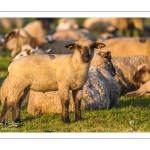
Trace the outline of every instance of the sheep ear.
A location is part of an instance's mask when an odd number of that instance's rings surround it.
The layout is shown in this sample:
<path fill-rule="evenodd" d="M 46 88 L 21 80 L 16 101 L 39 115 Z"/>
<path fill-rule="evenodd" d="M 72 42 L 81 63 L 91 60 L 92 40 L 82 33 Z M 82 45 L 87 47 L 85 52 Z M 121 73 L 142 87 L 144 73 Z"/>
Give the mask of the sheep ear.
<path fill-rule="evenodd" d="M 28 55 L 31 55 L 33 53 L 31 49 L 28 49 L 27 52 Z"/>
<path fill-rule="evenodd" d="M 13 38 L 14 37 L 15 37 L 19 34 L 14 31 L 12 31 L 10 32 L 7 34 L 6 33 L 5 39 L 6 37 L 6 41 L 7 41 Z"/>
<path fill-rule="evenodd" d="M 69 51 L 71 49 L 75 49 L 75 43 L 71 44 L 65 46 Z"/>
<path fill-rule="evenodd" d="M 99 49 L 100 49 L 106 46 L 105 44 L 101 43 L 94 43 L 94 48 Z"/>

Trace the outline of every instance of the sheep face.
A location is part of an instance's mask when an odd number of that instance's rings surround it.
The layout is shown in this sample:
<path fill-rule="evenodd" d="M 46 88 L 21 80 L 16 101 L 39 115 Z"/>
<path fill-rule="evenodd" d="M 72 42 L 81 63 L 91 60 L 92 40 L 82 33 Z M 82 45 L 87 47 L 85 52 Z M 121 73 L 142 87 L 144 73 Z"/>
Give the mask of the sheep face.
<path fill-rule="evenodd" d="M 105 44 L 101 43 L 95 43 L 90 40 L 86 40 L 88 39 L 84 40 L 81 40 L 75 43 L 64 46 L 69 49 L 75 49 L 76 51 L 74 52 L 79 53 L 80 53 L 80 56 L 83 62 L 85 62 L 85 63 L 90 61 L 93 57 L 94 53 L 94 50 L 95 48 L 98 49 L 105 47 Z"/>
<path fill-rule="evenodd" d="M 137 70 L 133 77 L 133 80 L 136 82 L 144 83 L 148 81 L 149 79 L 150 81 L 150 65 L 146 64 L 141 64 L 143 65 L 138 66 Z"/>
<path fill-rule="evenodd" d="M 12 62 L 20 58 L 21 57 L 25 56 L 32 55 L 33 51 L 32 49 L 23 49 L 12 61 Z"/>
<path fill-rule="evenodd" d="M 106 61 L 103 60 L 104 64 L 105 62 L 105 67 L 108 68 L 111 75 L 114 76 L 116 75 L 116 70 L 111 60 L 111 52 L 109 51 L 105 52 L 99 51 L 98 54 L 99 55 L 104 59 L 106 59 Z"/>

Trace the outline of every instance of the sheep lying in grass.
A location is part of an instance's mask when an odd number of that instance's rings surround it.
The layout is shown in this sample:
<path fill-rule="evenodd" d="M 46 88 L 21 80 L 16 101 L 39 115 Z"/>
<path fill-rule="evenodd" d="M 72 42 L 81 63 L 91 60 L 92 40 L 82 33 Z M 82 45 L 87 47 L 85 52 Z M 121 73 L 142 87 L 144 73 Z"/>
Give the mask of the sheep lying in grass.
<path fill-rule="evenodd" d="M 94 54 L 94 58 L 92 59 L 91 66 L 89 71 L 88 78 L 86 82 L 83 87 L 82 97 L 81 104 L 81 110 L 100 109 L 105 109 L 117 106 L 120 93 L 117 82 L 114 80 L 113 76 L 115 73 L 113 68 L 112 70 L 112 65 L 110 61 L 110 53 L 108 52 L 106 53 L 101 51 Z M 60 113 L 61 111 L 61 104 L 59 98 L 58 92 L 56 91 L 44 92 L 44 93 L 31 90 L 30 90 L 29 94 L 28 109 L 28 113 L 32 115 L 39 114 L 49 113 L 52 112 L 56 112 Z M 70 91 L 70 100 L 69 111 L 74 111 L 74 104 L 73 99 Z"/>
<path fill-rule="evenodd" d="M 144 64 L 146 63 L 139 65 L 133 77 L 133 80 L 137 83 L 142 84 L 140 88 L 134 91 L 126 93 L 125 95 L 128 96 L 137 96 L 139 97 L 145 94 L 145 93 L 149 93 L 150 91 L 150 64 Z"/>
<path fill-rule="evenodd" d="M 103 50 L 106 51 L 111 51 L 112 57 L 124 57 L 136 55 L 145 55 L 149 56 L 150 54 L 149 48 L 150 46 L 150 38 L 146 38 L 132 37 L 133 38 L 126 37 L 123 37 L 119 38 L 113 38 L 106 40 L 105 39 L 105 44 L 108 46 Z"/>
<path fill-rule="evenodd" d="M 72 90 L 73 98 L 75 102 L 75 117 L 76 121 L 80 120 L 82 119 L 81 114 L 80 107 L 82 95 L 81 94 L 82 88 L 87 79 L 88 72 L 90 65 L 92 59 L 94 54 L 94 48 L 102 47 L 106 46 L 102 43 L 95 43 L 89 40 L 84 40 L 84 39 L 72 44 L 66 45 L 66 48 L 71 49 L 75 49 L 74 54 L 68 55 L 55 55 L 55 58 L 51 59 L 47 54 L 39 55 L 34 55 L 26 57 L 22 57 L 22 58 L 15 61 L 9 66 L 9 87 L 8 94 L 5 100 L 2 112 L 1 114 L 0 123 L 4 123 L 7 122 L 9 112 L 12 107 L 12 120 L 15 122 L 20 122 L 20 112 L 22 100 L 21 102 L 22 93 L 26 90 L 30 90 L 29 89 L 37 91 L 45 92 L 50 91 L 54 91 L 59 90 L 59 96 L 61 100 L 62 110 L 62 121 L 66 123 L 70 122 L 68 110 L 69 104 L 69 90 Z M 29 63 L 31 65 L 25 65 Z M 68 66 L 64 69 L 64 66 Z M 18 75 L 16 73 L 19 71 Z"/>
<path fill-rule="evenodd" d="M 123 95 L 127 93 L 128 92 L 130 92 L 137 89 L 139 86 L 133 79 L 133 77 L 137 69 L 137 66 L 143 63 L 150 63 L 150 56 L 140 55 L 134 55 L 136 56 L 124 57 L 116 57 L 112 58 L 112 62 L 116 70 L 116 74 L 114 78 L 115 78 L 117 82 L 118 82 L 121 89 L 121 95 Z"/>

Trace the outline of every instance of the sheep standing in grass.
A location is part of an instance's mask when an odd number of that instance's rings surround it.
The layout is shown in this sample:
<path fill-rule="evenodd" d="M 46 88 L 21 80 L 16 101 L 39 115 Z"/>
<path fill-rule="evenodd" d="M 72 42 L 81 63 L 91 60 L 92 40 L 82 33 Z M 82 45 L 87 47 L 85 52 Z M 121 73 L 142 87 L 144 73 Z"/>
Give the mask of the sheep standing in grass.
<path fill-rule="evenodd" d="M 106 53 L 101 51 L 95 53 L 91 63 L 90 69 L 88 74 L 88 78 L 86 82 L 83 87 L 81 106 L 81 110 L 86 110 L 95 109 L 93 110 L 101 109 L 105 109 L 117 106 L 120 93 L 117 82 L 114 80 L 113 76 L 115 73 L 111 63 L 110 53 L 108 52 Z M 28 109 L 28 113 L 32 115 L 56 112 L 60 113 L 61 111 L 61 104 L 59 98 L 58 91 L 54 91 L 46 92 L 44 93 L 31 90 L 30 90 L 29 94 Z M 70 111 L 74 111 L 74 105 L 73 99 L 70 91 L 70 104 L 69 109 Z"/>
<path fill-rule="evenodd" d="M 75 117 L 76 121 L 80 120 L 82 119 L 81 114 L 80 108 L 82 95 L 82 91 L 81 90 L 85 82 L 86 82 L 90 64 L 94 54 L 94 48 L 102 47 L 106 46 L 102 43 L 95 43 L 90 40 L 84 40 L 84 39 L 72 44 L 66 45 L 66 48 L 71 49 L 75 49 L 74 54 L 68 55 L 55 55 L 55 58 L 51 58 L 47 55 L 34 55 L 22 58 L 15 61 L 10 65 L 9 70 L 9 87 L 8 94 L 5 101 L 1 115 L 0 123 L 4 123 L 7 122 L 9 112 L 12 107 L 12 120 L 15 122 L 19 122 L 20 120 L 21 98 L 24 91 L 29 89 L 37 91 L 45 92 L 50 91 L 54 91 L 58 90 L 61 101 L 62 109 L 62 121 L 66 123 L 70 122 L 68 110 L 69 104 L 69 90 L 72 90 L 73 97 L 75 104 Z M 64 70 L 64 65 L 66 67 Z M 15 73 L 20 72 L 17 74 Z"/>
<path fill-rule="evenodd" d="M 150 91 L 150 64 L 144 64 L 146 63 L 139 65 L 133 77 L 133 80 L 137 83 L 142 84 L 139 89 L 136 90 L 131 92 L 126 93 L 125 96 L 139 96 L 139 97 L 145 94 L 145 93 L 149 93 Z"/>

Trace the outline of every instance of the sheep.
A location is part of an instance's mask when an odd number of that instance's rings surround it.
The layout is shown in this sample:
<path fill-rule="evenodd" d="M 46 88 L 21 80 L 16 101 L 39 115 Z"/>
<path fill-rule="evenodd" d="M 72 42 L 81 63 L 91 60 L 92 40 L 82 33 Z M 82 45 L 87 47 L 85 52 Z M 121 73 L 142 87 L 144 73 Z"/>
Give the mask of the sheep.
<path fill-rule="evenodd" d="M 51 41 L 49 41 L 45 38 L 40 38 L 32 37 L 26 30 L 22 29 L 14 29 L 5 35 L 6 42 L 5 43 L 2 47 L 2 50 L 7 49 L 12 50 L 11 55 L 13 59 L 21 50 L 22 45 L 28 44 L 32 47 L 35 48 L 37 46 L 43 50 L 51 49 L 50 53 L 53 54 L 72 54 L 74 50 L 72 50 L 68 51 L 65 47 L 66 44 L 67 46 L 67 43 L 71 43 L 76 41 L 76 40 L 69 38 L 58 38 Z"/>
<path fill-rule="evenodd" d="M 111 61 L 110 54 L 109 52 L 106 53 L 101 51 L 95 53 L 91 63 L 90 69 L 88 74 L 88 78 L 86 82 L 83 87 L 82 97 L 81 104 L 81 110 L 86 110 L 95 109 L 93 110 L 111 108 L 118 105 L 118 101 L 120 94 L 119 88 L 117 83 L 114 79 L 113 76 L 115 73 L 113 68 L 112 70 L 112 65 L 110 61 Z M 56 112 L 60 113 L 61 111 L 61 104 L 59 100 L 59 98 L 58 91 L 43 92 L 45 93 L 30 90 L 29 95 L 28 107 L 27 109 L 28 113 L 32 115 Z M 70 102 L 69 111 L 74 111 L 73 99 L 70 91 Z"/>
<path fill-rule="evenodd" d="M 130 31 L 129 35 L 132 37 L 133 35 L 133 30 L 136 29 L 137 29 L 138 33 L 138 36 L 142 37 L 143 36 L 143 32 L 144 28 L 145 19 L 141 18 L 87 18 L 83 23 L 84 28 L 91 29 L 89 30 L 94 29 L 95 29 L 103 31 L 107 31 L 105 30 L 110 26 L 117 28 L 120 32 L 121 31 L 124 36 L 127 36 L 127 33 Z"/>
<path fill-rule="evenodd" d="M 93 41 L 96 41 L 96 37 L 89 31 L 86 29 L 67 29 L 69 30 L 65 29 L 67 30 L 60 30 L 56 31 L 53 35 L 54 39 L 56 37 L 62 37 L 71 38 L 77 40 L 81 40 L 79 39 L 85 38 L 89 39 Z"/>
<path fill-rule="evenodd" d="M 92 67 L 89 72 L 88 78 L 86 82 L 83 87 L 82 97 L 81 104 L 81 110 L 89 110 L 108 109 L 114 107 L 118 105 L 120 93 L 117 82 L 114 79 L 104 68 Z M 54 112 L 60 113 L 61 111 L 61 104 L 59 98 L 58 91 L 54 91 L 46 92 L 44 93 L 31 90 L 29 92 L 29 97 L 28 106 L 27 108 L 28 114 L 33 115 L 49 113 Z M 74 103 L 73 99 L 71 95 L 71 91 L 69 92 L 70 96 L 70 100 L 69 111 L 74 111 Z"/>
<path fill-rule="evenodd" d="M 55 32 L 52 26 L 50 26 L 50 23 L 55 19 L 49 18 L 38 18 L 38 19 L 31 22 L 30 22 L 23 27 L 23 29 L 27 31 L 32 37 L 42 37 L 46 35 L 47 34 L 53 34 Z"/>
<path fill-rule="evenodd" d="M 87 81 L 83 87 L 83 97 L 81 103 L 81 110 L 98 109 L 103 109 L 110 108 L 116 106 L 117 106 L 118 102 L 119 92 L 117 84 L 113 77 L 115 75 L 115 71 L 111 62 L 111 53 L 109 52 L 105 52 L 99 51 L 94 54 L 94 58 L 92 60 L 90 69 Z M 56 91 L 44 92 L 46 93 L 30 90 L 28 94 L 26 92 L 25 99 L 25 100 L 22 106 L 26 105 L 28 102 L 28 114 L 34 115 L 36 114 L 40 114 L 54 112 L 61 112 L 61 107 L 58 92 Z M 7 90 L 6 85 L 10 83 L 8 82 L 4 82 L 1 87 L 3 95 L 1 96 L 2 106 L 4 103 L 4 101 L 7 94 Z M 69 109 L 70 111 L 74 111 L 73 99 L 70 91 L 70 104 Z"/>
<path fill-rule="evenodd" d="M 25 22 L 26 21 L 22 18 L 0 18 L 0 28 L 4 28 L 8 29 L 13 28 L 19 28 L 23 27 L 23 26 Z"/>
<path fill-rule="evenodd" d="M 28 44 L 33 47 L 35 47 L 48 42 L 47 41 L 47 40 L 43 38 L 35 38 L 30 35 L 27 31 L 21 28 L 19 29 L 15 29 L 9 32 L 5 35 L 5 43 L 2 47 L 1 45 L 2 50 L 7 49 L 12 50 L 11 55 L 13 57 L 15 57 L 21 50 L 22 45 Z"/>
<path fill-rule="evenodd" d="M 62 18 L 58 20 L 58 25 L 56 27 L 56 31 L 64 30 L 73 29 L 78 29 L 79 27 L 79 26 L 76 20 L 71 18 Z"/>
<path fill-rule="evenodd" d="M 133 77 L 136 71 L 138 65 L 142 64 L 143 63 L 150 63 L 150 56 L 140 55 L 134 55 L 136 56 L 124 57 L 112 57 L 112 62 L 116 70 L 116 75 L 114 77 L 117 82 L 118 82 L 121 89 L 121 95 L 127 94 L 126 93 L 137 89 L 139 86 L 133 79 Z"/>
<path fill-rule="evenodd" d="M 145 55 L 149 56 L 150 54 L 149 48 L 150 46 L 150 38 L 143 38 L 133 37 L 131 38 L 127 37 L 123 37 L 119 38 L 115 37 L 117 38 L 113 38 L 103 41 L 108 46 L 103 50 L 106 51 L 110 51 L 112 55 L 112 57 L 124 57 L 136 55 Z"/>
<path fill-rule="evenodd" d="M 71 44 L 66 45 L 66 48 L 71 49 L 75 49 L 73 54 L 67 55 L 55 55 L 55 58 L 51 59 L 47 54 L 27 56 L 17 60 L 10 64 L 9 69 L 9 88 L 7 96 L 5 100 L 0 119 L 0 123 L 4 123 L 7 122 L 9 112 L 12 107 L 12 120 L 15 122 L 20 122 L 20 109 L 22 101 L 21 102 L 22 93 L 26 90 L 32 89 L 32 90 L 44 92 L 50 91 L 54 91 L 58 90 L 61 101 L 62 109 L 62 120 L 65 124 L 70 122 L 68 110 L 69 104 L 69 98 L 68 96 L 69 90 L 72 90 L 73 98 L 75 102 L 75 120 L 77 121 L 82 119 L 81 114 L 80 106 L 82 97 L 81 93 L 83 86 L 87 79 L 88 72 L 90 65 L 92 59 L 94 54 L 94 48 L 102 48 L 106 45 L 102 43 L 94 43 L 92 40 L 83 39 Z M 64 66 L 66 67 L 64 71 Z M 17 74 L 18 70 L 20 72 Z M 43 68 L 43 70 L 40 69 Z"/>
<path fill-rule="evenodd" d="M 31 45 L 25 44 L 27 45 L 23 45 L 22 48 L 21 52 L 17 55 L 16 55 L 14 59 L 12 59 L 12 62 L 23 56 L 34 55 L 41 54 L 45 54 L 43 53 L 48 54 L 49 53 L 51 49 L 46 50 L 48 51 L 43 51 L 41 48 L 40 50 L 37 46 L 35 49 L 30 46 Z"/>
<path fill-rule="evenodd" d="M 137 96 L 139 97 L 145 94 L 146 93 L 150 92 L 150 87 L 149 89 L 150 81 L 150 64 L 142 63 L 144 64 L 142 64 L 138 66 L 136 71 L 133 77 L 133 80 L 137 83 L 142 84 L 139 89 L 136 90 L 131 92 L 126 93 L 125 96 Z"/>
<path fill-rule="evenodd" d="M 96 41 L 96 37 L 88 30 L 84 28 L 80 28 L 80 27 L 76 20 L 71 18 L 61 18 L 60 20 L 59 18 L 58 25 L 56 28 L 56 32 L 52 35 L 55 37 L 68 37 L 72 38 L 76 40 L 80 40 L 81 38 L 85 38 L 89 39 L 93 41 Z"/>

